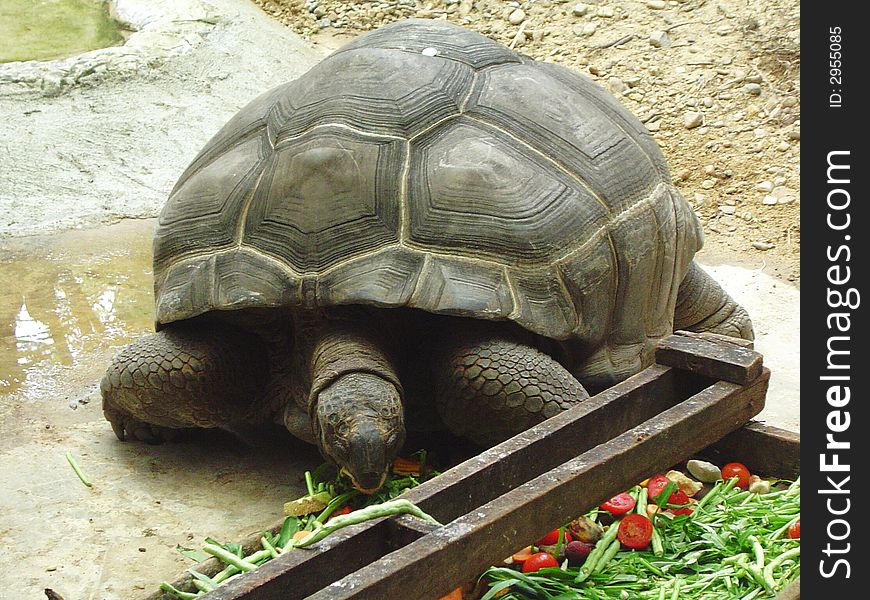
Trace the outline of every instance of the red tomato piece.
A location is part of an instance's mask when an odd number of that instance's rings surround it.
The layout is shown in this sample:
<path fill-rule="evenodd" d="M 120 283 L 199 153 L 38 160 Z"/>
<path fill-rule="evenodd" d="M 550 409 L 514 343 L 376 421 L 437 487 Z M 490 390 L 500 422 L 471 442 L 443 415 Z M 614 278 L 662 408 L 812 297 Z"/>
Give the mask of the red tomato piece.
<path fill-rule="evenodd" d="M 551 546 L 558 543 L 559 533 L 559 529 L 554 529 L 536 542 L 535 545 L 539 547 L 542 546 Z M 564 543 L 570 543 L 573 539 L 571 535 L 568 531 L 565 531 L 563 538 Z"/>
<path fill-rule="evenodd" d="M 655 498 L 661 494 L 670 481 L 664 474 L 658 474 L 648 480 L 647 484 L 648 496 L 651 500 Z"/>
<path fill-rule="evenodd" d="M 328 521 L 336 517 L 341 515 L 345 515 L 353 512 L 353 509 L 349 506 L 346 505 L 341 508 L 333 512 L 327 520 Z"/>
<path fill-rule="evenodd" d="M 686 505 L 690 505 L 691 499 L 683 491 L 677 490 L 671 494 L 668 500 L 668 504 L 673 505 L 685 506 L 682 508 L 669 508 L 668 510 L 675 515 L 688 515 L 692 513 L 694 509 Z"/>
<path fill-rule="evenodd" d="M 636 506 L 636 502 L 632 496 L 625 492 L 623 492 L 611 498 L 611 499 L 600 505 L 600 508 L 609 512 L 614 516 L 617 516 L 625 514 L 629 512 Z"/>
<path fill-rule="evenodd" d="M 734 486 L 743 489 L 748 489 L 750 481 L 749 481 L 751 474 L 747 467 L 741 463 L 731 462 L 722 467 L 721 472 L 723 480 L 727 481 L 735 476 L 739 479 Z"/>
<path fill-rule="evenodd" d="M 535 572 L 543 568 L 556 567 L 560 565 L 553 556 L 545 552 L 539 552 L 532 555 L 522 563 L 522 572 L 525 573 Z"/>
<path fill-rule="evenodd" d="M 787 536 L 791 539 L 800 539 L 800 520 L 798 520 L 789 526 Z"/>
<path fill-rule="evenodd" d="M 646 547 L 650 544 L 653 533 L 653 525 L 649 518 L 644 515 L 638 514 L 628 514 L 620 522 L 617 534 L 617 539 L 625 546 L 632 549 L 641 549 Z"/>

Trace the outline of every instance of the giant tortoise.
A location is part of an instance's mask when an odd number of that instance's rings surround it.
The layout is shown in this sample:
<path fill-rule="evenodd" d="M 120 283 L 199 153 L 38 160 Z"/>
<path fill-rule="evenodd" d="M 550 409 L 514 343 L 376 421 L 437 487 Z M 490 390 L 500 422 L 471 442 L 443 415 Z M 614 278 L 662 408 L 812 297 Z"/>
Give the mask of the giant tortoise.
<path fill-rule="evenodd" d="M 131 343 L 116 356 L 101 384 L 104 413 L 119 438 L 158 442 L 185 428 L 277 421 L 297 436 L 312 443 L 365 493 L 380 488 L 409 427 L 445 428 L 478 444 L 496 443 L 566 409 L 649 365 L 656 342 L 678 328 L 752 338 L 749 316 L 692 260 L 703 241 L 698 218 L 673 186 L 662 153 L 641 123 L 598 85 L 568 69 L 525 57 L 480 35 L 439 20 L 407 20 L 371 32 L 342 47 L 298 79 L 268 91 L 243 108 L 210 141 L 181 176 L 161 214 L 153 242 L 157 332 Z"/>

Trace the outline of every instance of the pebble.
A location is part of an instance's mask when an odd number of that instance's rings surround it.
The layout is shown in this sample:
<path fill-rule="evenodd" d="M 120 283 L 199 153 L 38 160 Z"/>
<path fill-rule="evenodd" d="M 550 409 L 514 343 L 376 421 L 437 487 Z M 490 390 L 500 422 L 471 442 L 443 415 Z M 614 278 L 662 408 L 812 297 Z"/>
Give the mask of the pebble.
<path fill-rule="evenodd" d="M 706 175 L 713 175 L 715 172 L 715 166 L 713 165 L 708 165 L 704 166 L 703 170 Z"/>
<path fill-rule="evenodd" d="M 774 178 L 773 182 L 774 186 L 784 186 L 787 181 L 786 177 L 778 176 Z"/>
<path fill-rule="evenodd" d="M 762 242 L 752 242 L 752 247 L 758 250 L 765 251 L 772 249 L 776 246 L 770 243 Z"/>
<path fill-rule="evenodd" d="M 607 79 L 607 85 L 611 92 L 615 94 L 623 94 L 630 88 L 627 84 L 617 77 L 612 76 Z"/>
<path fill-rule="evenodd" d="M 594 23 L 588 23 L 583 26 L 581 30 L 581 35 L 586 37 L 593 35 L 597 29 L 597 24 L 593 22 Z"/>
<path fill-rule="evenodd" d="M 775 147 L 776 150 L 782 152 L 789 150 L 790 146 L 787 141 L 780 141 Z"/>
<path fill-rule="evenodd" d="M 676 174 L 677 179 L 684 181 L 688 180 L 691 176 L 692 172 L 689 168 L 684 168 L 679 171 Z"/>
<path fill-rule="evenodd" d="M 711 189 L 716 186 L 716 181 L 712 179 L 705 179 L 701 184 L 701 188 L 707 190 Z"/>
<path fill-rule="evenodd" d="M 757 96 L 761 94 L 761 88 L 760 84 L 756 83 L 748 83 L 743 86 L 743 91 L 751 95 Z"/>
<path fill-rule="evenodd" d="M 670 39 L 666 31 L 661 30 L 657 30 L 649 33 L 649 41 L 652 46 L 658 48 L 669 47 L 671 43 Z"/>
<path fill-rule="evenodd" d="M 656 10 L 661 10 L 667 7 L 667 3 L 663 0 L 647 0 L 646 5 L 649 9 Z"/>
<path fill-rule="evenodd" d="M 789 130 L 787 134 L 790 139 L 796 140 L 800 141 L 800 127 L 798 126 Z"/>
<path fill-rule="evenodd" d="M 714 103 L 714 102 L 713 98 L 709 97 L 705 97 L 702 101 L 703 105 L 708 108 L 712 107 Z"/>
<path fill-rule="evenodd" d="M 789 97 L 784 98 L 782 101 L 782 106 L 787 107 L 792 107 L 797 106 L 799 102 L 797 98 L 789 96 Z"/>
<path fill-rule="evenodd" d="M 778 199 L 777 198 L 770 195 L 766 195 L 762 200 L 762 204 L 767 205 L 774 205 L 778 203 Z"/>
<path fill-rule="evenodd" d="M 572 8 L 572 14 L 575 16 L 583 16 L 587 14 L 589 10 L 589 5 L 582 3 L 576 3 Z"/>
<path fill-rule="evenodd" d="M 524 21 L 526 17 L 525 12 L 521 9 L 518 8 L 511 12 L 508 18 L 509 23 L 513 25 L 518 25 Z"/>
<path fill-rule="evenodd" d="M 58 567 L 53 565 L 46 568 L 46 571 L 51 572 L 56 571 Z"/>
<path fill-rule="evenodd" d="M 755 187 L 760 190 L 769 193 L 773 190 L 774 186 L 772 182 L 766 180 L 761 182 Z"/>
<path fill-rule="evenodd" d="M 720 205 L 718 210 L 724 214 L 732 215 L 735 214 L 736 210 L 735 206 Z"/>
<path fill-rule="evenodd" d="M 706 483 L 714 483 L 721 479 L 721 472 L 720 468 L 710 462 L 692 459 L 687 462 L 687 469 L 691 475 L 700 481 Z"/>
<path fill-rule="evenodd" d="M 683 117 L 683 124 L 686 129 L 692 129 L 700 126 L 703 122 L 704 118 L 702 113 L 696 112 L 687 112 Z"/>
<path fill-rule="evenodd" d="M 596 14 L 600 17 L 605 18 L 611 18 L 616 14 L 613 8 L 608 6 L 604 6 L 599 8 Z"/>

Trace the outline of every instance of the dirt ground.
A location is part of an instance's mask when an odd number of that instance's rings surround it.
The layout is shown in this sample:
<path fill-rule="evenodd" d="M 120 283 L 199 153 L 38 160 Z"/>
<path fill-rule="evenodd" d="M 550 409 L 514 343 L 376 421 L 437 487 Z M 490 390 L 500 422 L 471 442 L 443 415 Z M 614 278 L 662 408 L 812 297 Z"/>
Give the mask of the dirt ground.
<path fill-rule="evenodd" d="M 366 31 L 401 18 L 418 17 L 445 19 L 479 32 L 536 59 L 558 63 L 581 72 L 611 90 L 630 111 L 639 117 L 658 140 L 669 162 L 673 178 L 703 221 L 708 253 L 715 257 L 726 256 L 799 286 L 800 221 L 799 165 L 800 145 L 800 42 L 799 1 L 783 0 L 759 3 L 746 0 L 622 1 L 593 0 L 581 3 L 564 0 L 499 1 L 495 0 L 393 0 L 346 2 L 339 0 L 254 0 L 263 10 L 319 46 L 330 50 Z"/>

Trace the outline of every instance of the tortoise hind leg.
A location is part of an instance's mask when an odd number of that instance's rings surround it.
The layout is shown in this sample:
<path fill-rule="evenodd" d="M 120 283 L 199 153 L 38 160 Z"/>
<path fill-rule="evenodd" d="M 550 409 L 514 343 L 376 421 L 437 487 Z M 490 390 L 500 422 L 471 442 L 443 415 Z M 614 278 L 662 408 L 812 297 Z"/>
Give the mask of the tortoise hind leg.
<path fill-rule="evenodd" d="M 489 446 L 500 442 L 588 398 L 588 394 L 581 384 L 556 360 L 524 340 L 522 336 L 508 333 L 494 326 L 470 324 L 445 335 L 433 356 L 432 366 L 436 405 L 444 423 L 454 433 L 478 444 Z"/>
<path fill-rule="evenodd" d="M 260 340 L 252 334 L 223 325 L 201 323 L 196 327 L 183 324 L 173 325 L 157 333 L 145 336 L 122 349 L 112 362 L 101 382 L 104 415 L 121 441 L 129 438 L 155 443 L 175 437 L 179 430 L 195 427 L 210 428 L 250 420 L 263 398 L 269 371 L 267 355 Z"/>
<path fill-rule="evenodd" d="M 752 323 L 746 310 L 734 301 L 715 280 L 693 261 L 689 270 L 679 287 L 675 309 L 674 328 L 697 332 L 711 332 L 750 340 L 754 339 Z"/>

